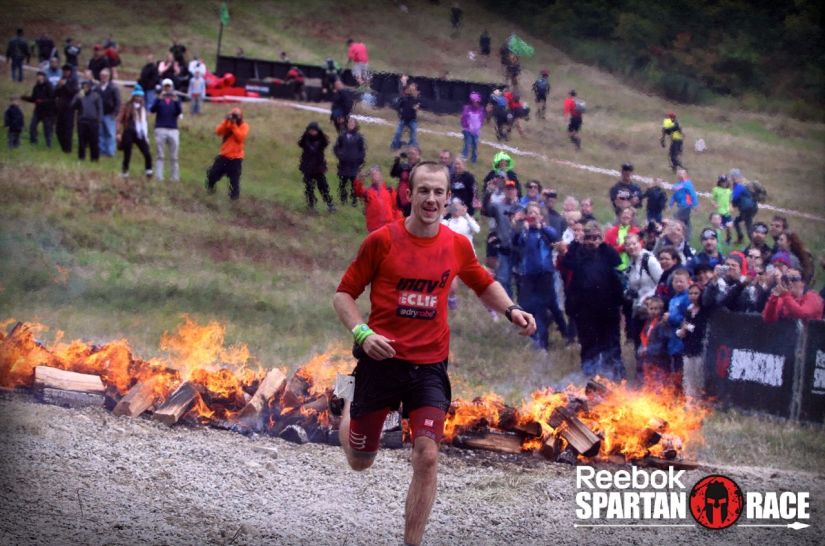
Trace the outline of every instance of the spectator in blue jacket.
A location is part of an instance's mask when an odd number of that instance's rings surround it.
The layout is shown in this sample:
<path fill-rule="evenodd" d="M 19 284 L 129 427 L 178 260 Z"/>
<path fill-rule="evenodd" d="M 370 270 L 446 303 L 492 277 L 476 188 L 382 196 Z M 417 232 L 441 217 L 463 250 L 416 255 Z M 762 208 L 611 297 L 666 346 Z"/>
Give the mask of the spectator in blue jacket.
<path fill-rule="evenodd" d="M 678 181 L 673 187 L 673 191 L 669 203 L 670 209 L 676 204 L 676 210 L 674 217 L 682 222 L 685 226 L 687 242 L 691 240 L 691 227 L 690 218 L 692 210 L 698 207 L 698 196 L 695 190 L 693 183 L 685 169 L 680 169 L 677 171 Z"/>
<path fill-rule="evenodd" d="M 681 327 L 687 316 L 690 300 L 688 291 L 691 281 L 690 272 L 684 268 L 678 268 L 671 276 L 671 286 L 673 293 L 668 304 L 668 311 L 664 316 L 671 329 L 671 334 L 668 343 L 668 350 L 671 360 L 671 373 L 681 375 L 683 366 L 684 343 L 682 338 L 677 335 L 677 330 Z"/>
<path fill-rule="evenodd" d="M 522 213 L 517 213 L 516 217 L 519 221 L 513 237 L 512 247 L 519 258 L 519 268 L 520 272 L 518 296 L 519 303 L 536 318 L 537 329 L 532 337 L 537 348 L 545 350 L 550 346 L 548 340 L 549 326 L 548 313 L 552 315 L 563 337 L 568 338 L 568 327 L 563 314 L 559 307 L 554 286 L 554 268 L 553 254 L 554 246 L 560 239 L 559 234 L 551 227 L 544 225 L 541 207 L 537 202 L 531 202 L 527 205 L 523 223 L 520 220 Z"/>
<path fill-rule="evenodd" d="M 732 169 L 729 173 L 728 178 L 732 184 L 731 204 L 736 208 L 738 213 L 734 219 L 734 225 L 737 235 L 736 245 L 741 244 L 743 240 L 743 236 L 740 225 L 744 221 L 748 236 L 751 236 L 753 225 L 753 220 L 758 211 L 758 204 L 748 188 L 746 182 L 739 169 Z"/>
<path fill-rule="evenodd" d="M 180 182 L 178 157 L 179 153 L 179 138 L 178 119 L 182 112 L 181 104 L 175 93 L 172 80 L 166 77 L 161 84 L 162 90 L 160 96 L 156 98 L 150 109 L 151 112 L 156 114 L 154 135 L 157 149 L 156 176 L 159 181 L 164 181 L 164 163 L 167 157 L 166 152 L 168 151 L 171 162 L 171 182 Z"/>

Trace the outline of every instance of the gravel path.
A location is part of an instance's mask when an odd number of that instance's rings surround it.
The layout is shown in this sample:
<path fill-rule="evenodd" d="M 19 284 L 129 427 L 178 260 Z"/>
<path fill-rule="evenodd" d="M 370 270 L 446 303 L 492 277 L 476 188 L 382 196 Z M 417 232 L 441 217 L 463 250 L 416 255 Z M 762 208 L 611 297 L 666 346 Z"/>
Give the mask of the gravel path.
<path fill-rule="evenodd" d="M 0 489 L 0 543 L 49 545 L 148 544 L 398 545 L 402 543 L 403 503 L 411 473 L 406 449 L 381 452 L 373 468 L 363 473 L 349 472 L 338 448 L 312 444 L 300 446 L 268 437 L 249 438 L 231 432 L 185 427 L 168 428 L 147 419 L 118 418 L 101 409 L 72 410 L 35 403 L 28 395 L 6 394 L 0 402 L 0 457 L 3 480 Z M 825 475 L 757 468 L 706 468 L 688 473 L 684 481 L 688 487 L 709 473 L 720 472 L 734 478 L 743 489 L 811 491 L 811 527 L 805 530 L 732 528 L 718 533 L 698 528 L 598 529 L 575 528 L 575 469 L 570 466 L 546 463 L 539 458 L 477 453 L 445 447 L 439 474 L 438 496 L 425 539 L 427 545 L 676 543 L 681 544 L 764 542 L 821 545 Z"/>

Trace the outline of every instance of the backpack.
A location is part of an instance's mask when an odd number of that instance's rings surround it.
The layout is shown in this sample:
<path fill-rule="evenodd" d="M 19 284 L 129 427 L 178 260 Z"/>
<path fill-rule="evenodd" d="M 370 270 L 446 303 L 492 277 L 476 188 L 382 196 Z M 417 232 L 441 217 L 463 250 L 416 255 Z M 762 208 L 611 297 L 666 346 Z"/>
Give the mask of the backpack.
<path fill-rule="evenodd" d="M 757 180 L 752 180 L 747 183 L 747 188 L 754 200 L 758 203 L 762 203 L 766 202 L 768 194 L 766 188 Z"/>
<path fill-rule="evenodd" d="M 543 78 L 538 78 L 535 82 L 533 87 L 537 95 L 546 96 L 549 88 L 549 81 Z"/>
<path fill-rule="evenodd" d="M 581 114 L 586 113 L 587 109 L 586 102 L 582 100 L 576 99 L 575 100 L 574 112 L 577 114 Z"/>

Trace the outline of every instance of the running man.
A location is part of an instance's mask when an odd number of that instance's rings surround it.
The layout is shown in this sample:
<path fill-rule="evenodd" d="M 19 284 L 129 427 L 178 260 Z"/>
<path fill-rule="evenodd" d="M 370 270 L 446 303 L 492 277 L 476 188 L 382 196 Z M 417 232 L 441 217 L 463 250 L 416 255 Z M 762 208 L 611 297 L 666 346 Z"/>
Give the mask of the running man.
<path fill-rule="evenodd" d="M 569 117 L 568 130 L 569 139 L 573 142 L 577 150 L 581 150 L 581 139 L 579 135 L 583 120 L 583 114 L 585 110 L 584 103 L 577 98 L 577 94 L 575 90 L 571 90 L 564 102 L 563 109 L 563 113 L 565 117 Z"/>
<path fill-rule="evenodd" d="M 666 139 L 669 135 L 671 141 L 669 151 L 669 157 L 671 164 L 671 168 L 675 174 L 678 168 L 683 168 L 680 159 L 683 147 L 684 136 L 675 113 L 669 112 L 663 122 L 660 143 L 663 148 L 665 147 Z"/>
<path fill-rule="evenodd" d="M 519 334 L 529 336 L 537 330 L 534 318 L 512 302 L 504 290 L 479 263 L 467 238 L 440 224 L 445 204 L 450 196 L 447 168 L 434 162 L 422 162 L 412 170 L 408 192 L 411 203 L 411 216 L 380 228 L 366 237 L 355 259 L 344 274 L 333 300 L 334 307 L 342 323 L 353 332 L 358 363 L 354 372 L 355 381 L 353 400 L 345 402 L 340 429 L 341 444 L 350 467 L 358 472 L 369 468 L 374 462 L 385 417 L 402 403 L 405 416 L 409 417 L 413 444 L 412 459 L 413 475 L 406 498 L 404 543 L 411 546 L 421 543 L 435 497 L 438 454 L 446 413 L 451 401 L 451 388 L 447 372 L 449 348 L 448 297 L 450 287 L 456 275 L 475 292 L 486 306 L 505 315 L 519 330 Z M 371 284 L 369 324 L 365 324 L 355 301 Z"/>

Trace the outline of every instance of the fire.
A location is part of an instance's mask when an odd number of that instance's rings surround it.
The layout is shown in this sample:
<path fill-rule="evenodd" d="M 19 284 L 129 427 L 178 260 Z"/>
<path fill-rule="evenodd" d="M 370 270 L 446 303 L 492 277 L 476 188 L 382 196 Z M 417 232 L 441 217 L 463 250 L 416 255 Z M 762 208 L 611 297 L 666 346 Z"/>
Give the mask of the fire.
<path fill-rule="evenodd" d="M 533 423 L 540 425 L 541 436 L 527 436 L 522 444 L 522 451 L 538 451 L 545 440 L 555 433 L 550 424 L 552 413 L 558 408 L 581 408 L 574 412 L 580 420 L 601 438 L 599 456 L 622 455 L 628 460 L 650 455 L 667 458 L 674 453 L 682 453 L 702 443 L 701 425 L 709 410 L 695 402 L 687 409 L 685 398 L 673 389 L 663 387 L 636 389 L 629 387 L 626 382 L 616 383 L 597 378 L 600 385 L 606 387 L 604 392 L 588 393 L 584 387 L 570 385 L 562 391 L 545 388 L 533 392 L 528 400 L 523 401 L 515 415 L 504 415 L 506 405 L 498 395 L 488 394 L 468 402 L 460 399 L 453 403 L 445 424 L 445 438 L 450 440 L 462 432 L 488 428 L 513 428 L 513 423 L 505 424 L 504 420 L 515 421 L 515 428 Z"/>
<path fill-rule="evenodd" d="M 313 358 L 299 368 L 296 374 L 309 382 L 310 386 L 309 392 L 313 395 L 317 395 L 323 393 L 334 386 L 335 377 L 337 373 L 346 374 L 352 370 L 352 355 L 346 350 L 342 348 L 336 348 L 321 354 Z"/>
<path fill-rule="evenodd" d="M 204 423 L 243 423 L 237 419 L 269 371 L 261 366 L 244 345 L 226 345 L 226 327 L 214 321 L 201 325 L 185 315 L 177 331 L 163 334 L 159 346 L 166 355 L 146 361 L 136 356 L 125 338 L 98 345 L 80 341 L 63 342 L 63 333 L 58 331 L 51 345 L 37 340 L 48 328 L 37 323 L 0 322 L 0 386 L 8 388 L 31 387 L 36 366 L 45 366 L 99 376 L 106 387 L 107 396 L 117 401 L 138 384 L 149 387 L 160 404 L 185 382 L 190 381 L 198 395 L 188 416 Z M 492 392 L 471 400 L 457 399 L 451 406 L 445 421 L 444 441 L 451 441 L 459 434 L 480 434 L 486 431 L 506 431 L 510 449 L 530 451 L 565 449 L 581 440 L 565 435 L 572 422 L 588 437 L 593 450 L 581 449 L 593 457 L 596 450 L 599 457 L 623 456 L 626 461 L 651 455 L 671 459 L 702 443 L 701 425 L 709 410 L 695 401 L 686 401 L 681 394 L 667 388 L 638 388 L 597 378 L 586 387 L 571 385 L 560 391 L 549 388 L 536 390 L 517 407 L 507 406 L 502 397 Z M 292 378 L 259 402 L 260 426 L 274 434 L 295 423 L 306 427 L 308 433 L 325 433 L 336 427 L 337 421 L 330 413 L 329 406 L 335 375 L 351 371 L 354 360 L 344 347 L 335 347 L 298 366 Z M 572 421 L 559 422 L 559 414 Z M 7 334 L 1 331 L 14 324 Z"/>

